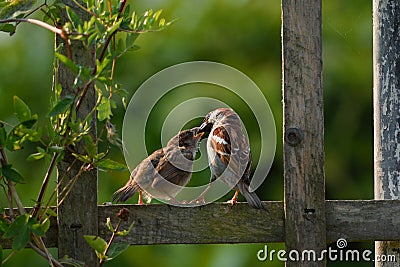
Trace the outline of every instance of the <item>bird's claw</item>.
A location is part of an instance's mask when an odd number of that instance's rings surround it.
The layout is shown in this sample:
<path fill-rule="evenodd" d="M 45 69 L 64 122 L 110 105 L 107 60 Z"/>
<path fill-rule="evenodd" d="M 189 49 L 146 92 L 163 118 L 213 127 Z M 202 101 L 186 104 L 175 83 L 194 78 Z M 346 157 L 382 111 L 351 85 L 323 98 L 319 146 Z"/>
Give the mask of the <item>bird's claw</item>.
<path fill-rule="evenodd" d="M 189 204 L 205 204 L 205 198 L 203 197 L 199 198 L 198 198 L 190 201 Z"/>

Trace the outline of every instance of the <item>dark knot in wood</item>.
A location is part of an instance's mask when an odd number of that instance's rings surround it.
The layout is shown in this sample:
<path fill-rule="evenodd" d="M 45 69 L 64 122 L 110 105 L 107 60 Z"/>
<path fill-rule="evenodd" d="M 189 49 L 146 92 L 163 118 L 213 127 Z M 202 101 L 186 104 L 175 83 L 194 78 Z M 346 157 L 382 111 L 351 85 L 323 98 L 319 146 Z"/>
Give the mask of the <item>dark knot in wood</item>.
<path fill-rule="evenodd" d="M 308 215 L 313 214 L 317 211 L 313 208 L 305 208 L 304 211 L 304 213 Z"/>
<path fill-rule="evenodd" d="M 285 133 L 285 142 L 291 146 L 296 146 L 302 141 L 303 137 L 302 131 L 299 129 L 294 127 L 292 128 L 288 128 Z"/>
<path fill-rule="evenodd" d="M 71 229 L 79 229 L 83 227 L 84 226 L 80 223 L 71 223 L 70 226 Z"/>

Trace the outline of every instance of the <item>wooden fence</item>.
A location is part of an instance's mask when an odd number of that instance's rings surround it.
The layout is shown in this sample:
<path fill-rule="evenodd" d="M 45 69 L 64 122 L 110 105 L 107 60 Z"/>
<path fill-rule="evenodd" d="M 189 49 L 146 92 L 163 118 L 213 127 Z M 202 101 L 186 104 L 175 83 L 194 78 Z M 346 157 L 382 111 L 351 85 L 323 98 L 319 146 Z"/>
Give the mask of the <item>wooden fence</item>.
<path fill-rule="evenodd" d="M 123 239 L 133 244 L 204 244 L 285 242 L 287 250 L 295 249 L 300 252 L 305 249 L 319 251 L 325 249 L 327 243 L 344 237 L 349 241 L 366 241 L 383 240 L 387 242 L 377 242 L 377 253 L 394 253 L 400 261 L 398 243 L 389 241 L 400 240 L 400 202 L 399 198 L 400 180 L 400 88 L 398 67 L 400 63 L 400 3 L 396 0 L 374 0 L 374 83 L 375 183 L 376 200 L 340 201 L 325 200 L 323 91 L 322 84 L 322 23 L 321 0 L 282 0 L 282 58 L 284 119 L 283 123 L 284 169 L 285 193 L 283 202 L 264 202 L 269 212 L 250 209 L 246 203 L 239 203 L 235 206 L 217 203 L 195 208 L 181 208 L 164 205 L 123 205 L 97 206 L 97 173 L 91 173 L 84 179 L 80 179 L 69 197 L 58 210 L 58 218 L 53 220 L 45 242 L 49 247 L 59 247 L 59 256 L 66 255 L 84 261 L 90 266 L 97 266 L 95 255 L 82 238 L 84 234 L 96 234 L 108 238 L 105 222 L 107 217 L 114 218 L 120 207 L 127 207 L 131 212 L 135 225 L 131 233 Z M 286 263 L 287 266 L 325 266 L 326 262 L 299 261 Z M 394 263 L 377 262 L 375 266 L 399 266 Z M 84 60 L 85 55 L 73 55 Z M 3 248 L 11 245 L 4 243 Z M 87 104 L 90 111 L 90 100 Z"/>

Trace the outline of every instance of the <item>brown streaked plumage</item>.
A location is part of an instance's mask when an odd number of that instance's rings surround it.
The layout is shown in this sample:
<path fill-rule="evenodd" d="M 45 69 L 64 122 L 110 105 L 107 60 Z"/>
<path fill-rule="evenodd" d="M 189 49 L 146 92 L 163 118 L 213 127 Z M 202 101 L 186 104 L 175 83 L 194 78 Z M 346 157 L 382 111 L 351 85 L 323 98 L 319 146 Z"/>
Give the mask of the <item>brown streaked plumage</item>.
<path fill-rule="evenodd" d="M 126 185 L 118 190 L 113 195 L 113 202 L 124 202 L 131 197 L 137 192 L 139 192 L 139 204 L 143 204 L 142 197 L 143 192 L 149 200 L 154 197 L 160 199 L 175 201 L 175 197 L 189 181 L 191 177 L 193 162 L 198 147 L 198 143 L 204 133 L 197 133 L 198 127 L 190 129 L 182 131 L 169 140 L 166 147 L 160 149 L 154 152 L 140 163 L 131 173 L 130 178 Z"/>
<path fill-rule="evenodd" d="M 234 205 L 237 201 L 238 191 L 245 197 L 250 206 L 254 208 L 267 210 L 255 192 L 249 192 L 250 179 L 251 153 L 248 138 L 243 132 L 241 121 L 237 113 L 229 108 L 219 108 L 207 114 L 198 132 L 208 132 L 207 149 L 209 164 L 211 171 L 211 182 L 220 177 L 224 182 L 230 186 L 235 187 L 236 191 L 234 196 L 229 202 Z M 202 193 L 199 199 L 202 201 L 208 189 Z"/>

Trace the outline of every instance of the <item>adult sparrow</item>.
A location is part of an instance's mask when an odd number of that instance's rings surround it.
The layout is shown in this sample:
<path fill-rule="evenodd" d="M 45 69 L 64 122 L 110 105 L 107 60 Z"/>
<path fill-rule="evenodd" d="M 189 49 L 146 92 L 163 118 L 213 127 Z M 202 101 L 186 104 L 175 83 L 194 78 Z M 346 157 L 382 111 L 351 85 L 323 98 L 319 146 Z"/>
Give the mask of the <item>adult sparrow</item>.
<path fill-rule="evenodd" d="M 189 181 L 191 177 L 194 158 L 198 148 L 198 143 L 204 133 L 198 133 L 198 127 L 190 129 L 182 131 L 169 140 L 166 147 L 157 150 L 139 164 L 132 172 L 129 180 L 124 187 L 121 188 L 113 194 L 113 201 L 124 202 L 135 194 L 135 192 L 139 192 L 139 197 L 138 204 L 143 204 L 142 195 L 144 193 L 150 203 L 152 197 L 167 200 L 177 203 L 175 197 Z"/>
<path fill-rule="evenodd" d="M 210 183 L 219 178 L 229 186 L 235 187 L 235 193 L 232 199 L 228 202 L 232 204 L 236 204 L 239 190 L 252 208 L 267 210 L 255 192 L 249 192 L 250 179 L 251 153 L 249 143 L 247 136 L 243 133 L 241 121 L 237 113 L 229 108 L 219 108 L 207 114 L 198 132 L 210 133 L 207 140 L 207 151 L 209 164 L 211 172 L 211 178 Z M 206 193 L 210 187 L 208 187 L 200 196 L 198 200 L 203 201 Z"/>

